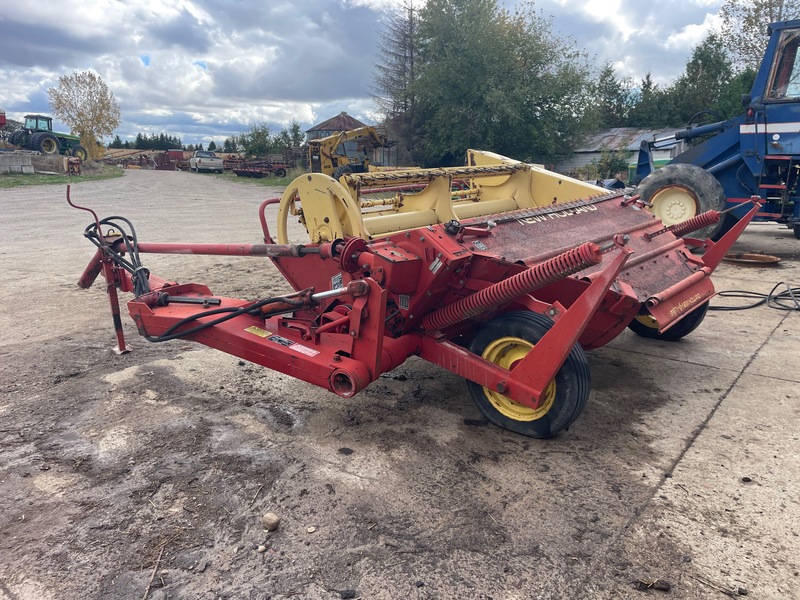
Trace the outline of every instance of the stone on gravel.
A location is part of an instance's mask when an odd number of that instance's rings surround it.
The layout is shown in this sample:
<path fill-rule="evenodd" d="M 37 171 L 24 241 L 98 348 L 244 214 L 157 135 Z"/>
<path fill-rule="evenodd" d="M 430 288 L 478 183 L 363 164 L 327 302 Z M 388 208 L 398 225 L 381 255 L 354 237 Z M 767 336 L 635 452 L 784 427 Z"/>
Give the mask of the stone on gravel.
<path fill-rule="evenodd" d="M 261 522 L 264 528 L 268 531 L 273 531 L 277 529 L 280 523 L 280 518 L 275 513 L 270 512 L 263 515 L 261 519 Z"/>

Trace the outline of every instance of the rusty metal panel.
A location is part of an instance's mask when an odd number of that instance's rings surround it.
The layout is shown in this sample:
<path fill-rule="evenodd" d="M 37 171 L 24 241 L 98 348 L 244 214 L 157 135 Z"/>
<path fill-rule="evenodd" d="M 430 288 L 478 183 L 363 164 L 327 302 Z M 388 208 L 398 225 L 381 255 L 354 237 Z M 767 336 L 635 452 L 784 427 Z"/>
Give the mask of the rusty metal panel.
<path fill-rule="evenodd" d="M 486 217 L 463 223 L 467 225 L 479 226 L 493 220 L 497 225 L 490 236 L 479 240 L 481 248 L 476 248 L 476 252 L 490 254 L 511 262 L 523 263 L 527 266 L 533 266 L 589 240 L 602 245 L 612 241 L 616 234 L 629 235 L 628 248 L 634 251 L 618 279 L 632 287 L 641 302 L 692 274 L 699 268 L 688 260 L 684 244 L 669 233 L 647 239 L 644 233 L 656 231 L 662 227 L 661 221 L 648 212 L 633 206 L 621 206 L 621 198 L 617 196 L 598 200 L 577 202 Z M 610 259 L 607 255 L 601 264 L 576 274 L 575 278 L 589 278 L 602 269 Z"/>

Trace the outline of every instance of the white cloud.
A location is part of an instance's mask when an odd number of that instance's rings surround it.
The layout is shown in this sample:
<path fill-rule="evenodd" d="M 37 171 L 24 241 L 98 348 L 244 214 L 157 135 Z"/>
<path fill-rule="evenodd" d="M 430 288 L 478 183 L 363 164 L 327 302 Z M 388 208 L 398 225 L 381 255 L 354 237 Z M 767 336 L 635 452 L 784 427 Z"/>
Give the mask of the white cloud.
<path fill-rule="evenodd" d="M 306 128 L 343 110 L 364 121 L 373 122 L 379 117 L 370 98 L 371 77 L 384 11 L 402 6 L 398 0 L 239 0 L 236 4 L 219 0 L 73 0 L 67 10 L 60 0 L 40 0 L 34 3 L 6 2 L 0 22 L 0 104 L 12 119 L 30 112 L 48 112 L 46 91 L 64 74 L 92 69 L 106 82 L 121 104 L 123 120 L 119 132 L 122 137 L 157 131 L 179 136 L 187 143 L 212 136 L 217 141 L 244 131 L 251 122 L 264 121 L 277 129 L 296 119 Z M 649 70 L 658 83 L 668 83 L 681 72 L 692 50 L 718 21 L 714 14 L 723 0 L 671 0 L 668 4 L 634 0 L 537 0 L 536 7 L 546 15 L 552 14 L 556 34 L 570 35 L 598 66 L 609 60 L 620 75 L 641 78 Z M 512 7 L 518 0 L 505 0 L 504 5 Z"/>
<path fill-rule="evenodd" d="M 664 44 L 667 49 L 674 50 L 691 49 L 699 45 L 708 34 L 714 30 L 718 30 L 721 24 L 721 20 L 718 14 L 713 14 L 707 13 L 702 23 L 692 23 L 685 26 L 679 31 L 667 37 Z"/>

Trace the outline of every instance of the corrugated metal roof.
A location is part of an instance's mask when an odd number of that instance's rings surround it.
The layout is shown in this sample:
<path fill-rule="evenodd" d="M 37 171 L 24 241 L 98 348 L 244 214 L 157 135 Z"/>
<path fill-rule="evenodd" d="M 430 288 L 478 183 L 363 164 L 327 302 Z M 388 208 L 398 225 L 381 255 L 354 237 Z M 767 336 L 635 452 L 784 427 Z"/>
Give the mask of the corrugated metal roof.
<path fill-rule="evenodd" d="M 674 133 L 677 129 L 658 130 L 634 128 L 613 128 L 606 131 L 590 134 L 583 137 L 575 151 L 577 153 L 584 153 L 599 152 L 603 147 L 613 151 L 619 150 L 638 151 L 642 140 L 652 140 L 656 137 L 661 137 Z M 659 144 L 659 148 L 669 148 L 677 142 Z"/>
<path fill-rule="evenodd" d="M 341 114 L 335 116 L 312 127 L 306 132 L 325 131 L 332 131 L 341 132 L 356 129 L 367 125 L 344 112 L 339 113 Z"/>

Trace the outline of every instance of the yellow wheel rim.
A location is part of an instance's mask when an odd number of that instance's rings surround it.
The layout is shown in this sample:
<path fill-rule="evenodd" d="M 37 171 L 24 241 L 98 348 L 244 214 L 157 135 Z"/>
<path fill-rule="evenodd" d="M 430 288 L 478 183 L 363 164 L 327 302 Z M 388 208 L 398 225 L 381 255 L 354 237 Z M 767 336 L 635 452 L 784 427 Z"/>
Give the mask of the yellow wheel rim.
<path fill-rule="evenodd" d="M 657 320 L 650 315 L 639 315 L 635 317 L 636 321 L 649 328 L 658 330 L 658 324 Z"/>
<path fill-rule="evenodd" d="M 492 405 L 503 415 L 517 421 L 533 421 L 542 418 L 553 406 L 556 396 L 556 384 L 553 380 L 545 389 L 542 394 L 540 407 L 536 409 L 525 406 L 498 392 L 485 387 L 483 389 L 485 395 Z M 533 344 L 523 339 L 515 337 L 502 337 L 489 344 L 482 354 L 483 358 L 502 368 L 509 370 L 518 362 L 524 358 L 533 347 Z"/>
<path fill-rule="evenodd" d="M 57 145 L 55 141 L 49 138 L 43 141 L 42 147 L 42 151 L 47 154 L 51 154 L 56 153 L 57 149 Z"/>
<path fill-rule="evenodd" d="M 679 186 L 671 186 L 657 191 L 650 200 L 653 205 L 652 212 L 662 221 L 665 226 L 673 225 L 684 221 L 697 215 L 698 211 L 696 200 L 687 189 Z"/>

